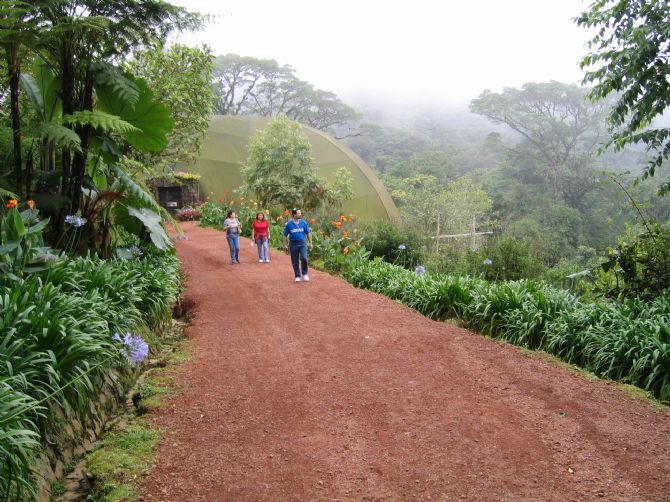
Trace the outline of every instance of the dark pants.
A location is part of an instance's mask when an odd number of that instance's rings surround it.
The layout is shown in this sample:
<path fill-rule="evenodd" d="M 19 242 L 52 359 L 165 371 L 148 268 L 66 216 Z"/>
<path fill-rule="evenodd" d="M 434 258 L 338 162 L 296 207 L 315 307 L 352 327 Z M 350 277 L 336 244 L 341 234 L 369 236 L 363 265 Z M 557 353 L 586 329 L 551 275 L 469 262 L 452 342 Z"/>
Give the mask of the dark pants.
<path fill-rule="evenodd" d="M 308 266 L 307 243 L 306 241 L 289 241 L 289 247 L 291 259 L 294 271 L 295 277 L 301 277 L 301 267 L 302 269 L 302 275 L 308 275 Z"/>

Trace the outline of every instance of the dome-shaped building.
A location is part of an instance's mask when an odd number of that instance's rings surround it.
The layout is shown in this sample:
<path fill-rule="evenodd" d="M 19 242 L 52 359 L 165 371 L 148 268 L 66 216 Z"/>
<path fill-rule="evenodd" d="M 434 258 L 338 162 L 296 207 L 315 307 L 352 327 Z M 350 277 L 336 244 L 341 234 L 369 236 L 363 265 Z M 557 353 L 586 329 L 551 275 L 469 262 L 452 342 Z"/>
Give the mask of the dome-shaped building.
<path fill-rule="evenodd" d="M 227 190 L 235 190 L 243 183 L 241 168 L 247 160 L 247 147 L 250 137 L 257 131 L 265 129 L 271 119 L 261 117 L 239 116 L 214 116 L 210 123 L 209 133 L 204 143 L 201 156 L 196 165 L 195 171 L 202 176 L 200 182 L 204 193 L 222 194 Z M 350 171 L 353 181 L 354 199 L 344 202 L 343 211 L 368 219 L 380 219 L 393 220 L 399 217 L 398 210 L 381 182 L 367 164 L 344 144 L 317 129 L 302 125 L 304 131 L 312 146 L 312 154 L 320 175 L 328 180 L 332 180 L 335 172 L 344 165 Z"/>

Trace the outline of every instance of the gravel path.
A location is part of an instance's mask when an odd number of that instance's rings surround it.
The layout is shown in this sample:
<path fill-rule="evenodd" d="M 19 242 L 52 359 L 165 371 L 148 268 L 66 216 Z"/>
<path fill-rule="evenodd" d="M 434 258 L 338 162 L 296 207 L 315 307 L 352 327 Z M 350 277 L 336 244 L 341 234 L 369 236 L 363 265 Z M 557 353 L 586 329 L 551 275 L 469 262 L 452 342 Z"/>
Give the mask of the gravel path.
<path fill-rule="evenodd" d="M 192 306 L 193 321 L 186 331 L 194 357 L 183 366 L 177 383 L 185 389 L 152 415 L 155 425 L 165 430 L 153 469 L 142 486 L 144 501 L 394 501 L 398 500 L 539 501 L 670 501 L 670 413 L 622 393 L 613 383 L 588 379 L 539 355 L 526 355 L 516 348 L 425 317 L 380 295 L 354 288 L 340 279 L 312 270 L 310 283 L 294 283 L 289 257 L 275 252 L 270 264 L 260 264 L 249 240 L 242 239 L 241 265 L 231 265 L 224 233 L 184 224 L 189 239 L 176 245 L 187 277 L 186 303 Z"/>

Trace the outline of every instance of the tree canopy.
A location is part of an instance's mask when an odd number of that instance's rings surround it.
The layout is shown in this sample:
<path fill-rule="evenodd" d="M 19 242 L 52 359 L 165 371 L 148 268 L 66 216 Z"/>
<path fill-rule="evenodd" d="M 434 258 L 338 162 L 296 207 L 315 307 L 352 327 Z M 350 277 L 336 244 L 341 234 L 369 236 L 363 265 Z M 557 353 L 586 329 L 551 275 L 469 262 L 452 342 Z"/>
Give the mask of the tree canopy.
<path fill-rule="evenodd" d="M 280 114 L 320 130 L 328 130 L 334 127 L 341 126 L 359 118 L 359 114 L 352 108 L 342 102 L 334 93 L 322 90 L 296 77 L 293 69 L 288 65 L 281 66 L 274 60 L 267 60 L 241 56 L 234 54 L 216 57 L 214 72 L 215 112 L 224 115 L 257 115 L 265 117 L 274 117 Z"/>
<path fill-rule="evenodd" d="M 654 127 L 653 121 L 664 113 L 670 104 L 670 3 L 665 0 L 597 0 L 575 20 L 578 25 L 599 30 L 589 43 L 590 52 L 581 60 L 580 67 L 588 69 L 583 82 L 596 84 L 590 92 L 592 99 L 599 100 L 612 94 L 616 95 L 617 100 L 609 115 L 609 122 L 611 133 L 611 143 L 618 151 L 630 144 L 643 143 L 654 156 L 643 176 L 653 176 L 656 170 L 670 155 L 670 127 Z M 670 181 L 661 186 L 661 194 L 670 191 Z"/>
<path fill-rule="evenodd" d="M 595 187 L 598 178 L 593 173 L 597 148 L 602 138 L 606 103 L 592 104 L 585 100 L 586 91 L 574 85 L 553 82 L 544 83 L 527 83 L 520 89 L 506 87 L 502 93 L 496 93 L 486 90 L 472 102 L 469 109 L 488 118 L 495 123 L 504 124 L 520 134 L 525 140 L 516 150 L 517 155 L 524 157 L 535 166 L 536 172 L 545 179 L 548 189 L 554 194 L 562 197 L 572 206 L 581 205 L 585 195 Z"/>
<path fill-rule="evenodd" d="M 285 115 L 279 115 L 271 121 L 266 129 L 255 134 L 249 142 L 247 163 L 242 170 L 244 178 L 243 191 L 256 197 L 260 206 L 278 205 L 284 207 L 300 207 L 312 209 L 332 200 L 332 193 L 325 181 L 317 176 L 317 171 L 312 158 L 312 146 L 297 122 L 289 120 Z"/>

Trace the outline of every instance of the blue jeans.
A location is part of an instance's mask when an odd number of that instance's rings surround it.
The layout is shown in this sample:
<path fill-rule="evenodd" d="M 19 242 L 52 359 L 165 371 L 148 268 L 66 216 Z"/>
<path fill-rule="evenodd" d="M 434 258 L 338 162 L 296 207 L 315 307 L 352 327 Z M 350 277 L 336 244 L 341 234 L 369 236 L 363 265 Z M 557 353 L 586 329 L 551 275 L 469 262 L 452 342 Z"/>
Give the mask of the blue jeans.
<path fill-rule="evenodd" d="M 226 235 L 228 243 L 230 250 L 230 254 L 231 260 L 234 264 L 235 262 L 239 263 L 239 252 L 240 248 L 239 239 L 239 233 L 230 233 Z"/>
<path fill-rule="evenodd" d="M 301 277 L 301 267 L 302 269 L 302 275 L 308 275 L 308 266 L 307 243 L 306 241 L 289 241 L 289 246 L 290 254 L 295 276 L 296 278 Z"/>
<path fill-rule="evenodd" d="M 268 240 L 267 236 L 265 237 L 256 237 L 256 243 L 258 248 L 258 252 L 259 260 L 269 260 L 269 247 Z"/>

